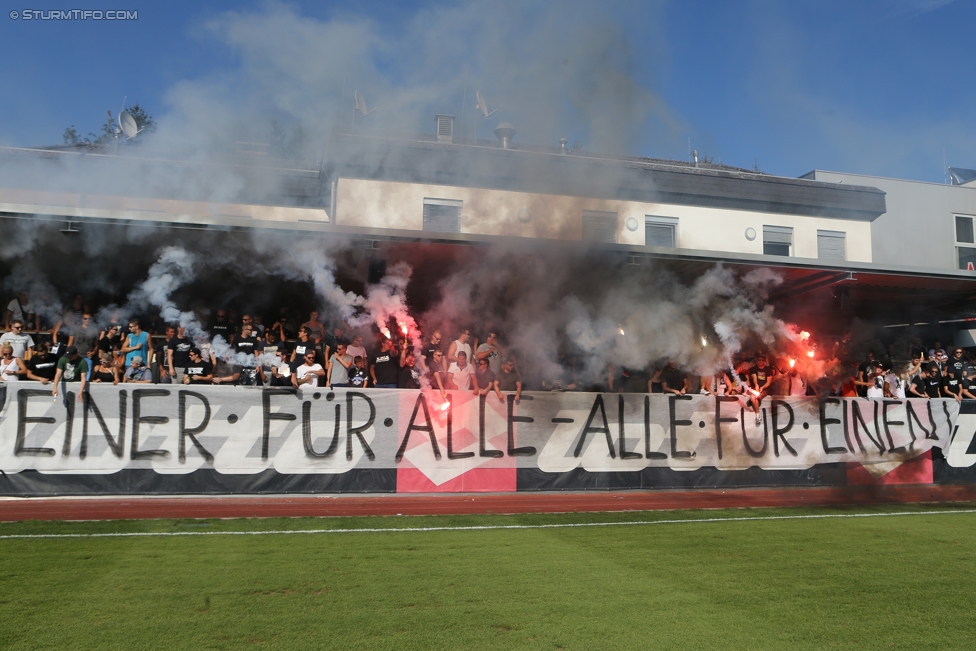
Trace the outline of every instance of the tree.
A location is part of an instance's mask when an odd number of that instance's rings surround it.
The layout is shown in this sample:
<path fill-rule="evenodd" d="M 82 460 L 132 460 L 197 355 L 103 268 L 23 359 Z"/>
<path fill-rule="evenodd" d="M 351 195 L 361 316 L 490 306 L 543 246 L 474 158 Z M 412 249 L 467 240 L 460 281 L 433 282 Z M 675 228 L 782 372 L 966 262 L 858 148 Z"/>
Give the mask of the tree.
<path fill-rule="evenodd" d="M 118 122 L 110 109 L 107 113 L 106 122 L 102 125 L 100 135 L 90 132 L 86 137 L 81 137 L 74 125 L 70 126 L 63 131 L 63 142 L 67 145 L 97 145 L 110 143 L 115 139 Z M 139 130 L 150 134 L 156 130 L 156 123 L 153 117 L 144 110 L 137 102 L 127 109 L 134 119 Z"/>

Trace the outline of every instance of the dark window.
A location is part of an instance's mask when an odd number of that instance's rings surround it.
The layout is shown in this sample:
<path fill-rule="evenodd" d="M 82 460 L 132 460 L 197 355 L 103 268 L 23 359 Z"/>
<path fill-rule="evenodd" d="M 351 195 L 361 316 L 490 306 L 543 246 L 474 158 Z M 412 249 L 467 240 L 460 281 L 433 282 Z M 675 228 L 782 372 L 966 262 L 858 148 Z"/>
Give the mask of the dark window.
<path fill-rule="evenodd" d="M 584 210 L 582 218 L 582 241 L 610 243 L 616 243 L 617 227 L 617 213 Z"/>
<path fill-rule="evenodd" d="M 791 227 L 763 226 L 763 254 L 768 255 L 785 256 L 787 257 L 791 255 L 792 238 L 793 230 Z"/>
<path fill-rule="evenodd" d="M 846 234 L 843 232 L 817 230 L 818 258 L 826 260 L 838 260 L 842 261 L 846 259 Z"/>
<path fill-rule="evenodd" d="M 676 237 L 677 219 L 666 218 L 648 218 L 645 222 L 645 245 L 670 248 L 676 247 Z"/>
<path fill-rule="evenodd" d="M 971 263 L 976 270 L 976 248 L 968 247 L 957 247 L 958 263 L 958 269 L 967 269 Z"/>
<path fill-rule="evenodd" d="M 962 243 L 974 243 L 974 233 L 973 220 L 971 217 L 955 216 L 956 232 L 956 241 Z"/>
<path fill-rule="evenodd" d="M 456 233 L 461 233 L 461 210 L 462 202 L 450 200 L 430 199 L 424 199 L 423 230 Z"/>

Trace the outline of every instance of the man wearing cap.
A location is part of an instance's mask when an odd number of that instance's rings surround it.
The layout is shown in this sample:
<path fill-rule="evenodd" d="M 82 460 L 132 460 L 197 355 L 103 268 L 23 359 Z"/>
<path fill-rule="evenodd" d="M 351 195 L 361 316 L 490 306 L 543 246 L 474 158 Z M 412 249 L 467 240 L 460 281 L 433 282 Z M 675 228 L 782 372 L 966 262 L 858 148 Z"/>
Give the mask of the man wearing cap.
<path fill-rule="evenodd" d="M 875 371 L 876 365 L 878 361 L 873 350 L 869 350 L 865 361 L 858 365 L 856 381 L 855 382 L 857 395 L 860 397 L 867 397 L 867 388 L 869 385 L 869 377 L 871 373 Z"/>
<path fill-rule="evenodd" d="M 145 366 L 144 359 L 138 355 L 133 356 L 129 367 L 125 373 L 123 382 L 128 383 L 152 383 L 152 370 Z"/>
<path fill-rule="evenodd" d="M 59 384 L 71 382 L 80 382 L 81 386 L 77 396 L 80 403 L 87 389 L 88 360 L 80 356 L 76 347 L 70 346 L 65 350 L 65 355 L 58 360 L 57 369 L 52 390 L 52 396 L 57 397 Z M 65 385 L 65 394 L 67 390 Z"/>
<path fill-rule="evenodd" d="M 880 361 L 875 361 L 872 368 L 870 368 L 867 377 L 866 398 L 884 398 L 884 379 L 885 375 L 883 365 Z"/>

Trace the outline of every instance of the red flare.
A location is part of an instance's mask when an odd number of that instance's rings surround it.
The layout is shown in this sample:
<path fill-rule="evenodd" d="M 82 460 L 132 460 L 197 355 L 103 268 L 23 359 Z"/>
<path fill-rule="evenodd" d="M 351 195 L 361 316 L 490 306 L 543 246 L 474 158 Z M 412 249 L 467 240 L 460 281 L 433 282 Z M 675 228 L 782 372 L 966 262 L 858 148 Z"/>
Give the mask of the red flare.
<path fill-rule="evenodd" d="M 440 409 L 443 411 L 447 411 L 450 406 L 450 404 L 449 402 L 445 402 L 444 404 L 440 406 Z"/>
<path fill-rule="evenodd" d="M 810 333 L 806 331 L 800 331 L 799 336 L 800 340 L 805 341 L 809 339 L 810 337 Z"/>
<path fill-rule="evenodd" d="M 807 353 L 807 356 L 811 358 L 812 358 L 815 356 L 815 352 L 813 350 L 809 350 Z"/>
<path fill-rule="evenodd" d="M 795 365 L 797 360 L 793 358 L 790 358 L 789 360 L 789 364 L 790 368 L 793 368 Z"/>

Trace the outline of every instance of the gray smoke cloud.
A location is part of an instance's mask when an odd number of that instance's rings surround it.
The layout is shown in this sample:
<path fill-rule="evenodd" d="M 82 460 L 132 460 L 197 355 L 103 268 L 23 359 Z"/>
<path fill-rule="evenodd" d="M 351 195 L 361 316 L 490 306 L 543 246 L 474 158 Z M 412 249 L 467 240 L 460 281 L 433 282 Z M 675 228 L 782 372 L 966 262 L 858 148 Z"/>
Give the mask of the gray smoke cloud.
<path fill-rule="evenodd" d="M 470 259 L 440 285 L 440 300 L 422 320 L 443 325 L 452 332 L 472 323 L 483 340 L 482 322 L 489 322 L 504 334 L 524 371 L 550 378 L 561 377 L 572 357 L 580 381 L 588 386 L 606 379 L 608 364 L 639 369 L 676 361 L 681 367 L 698 374 L 709 375 L 731 366 L 733 358 L 747 346 L 780 355 L 797 355 L 797 329 L 775 317 L 772 307 L 763 305 L 769 290 L 783 280 L 779 275 L 764 269 L 741 276 L 718 264 L 688 285 L 656 266 L 629 268 L 621 262 L 614 263 L 605 256 L 578 256 L 542 251 L 529 255 L 494 248 L 478 260 Z"/>
<path fill-rule="evenodd" d="M 686 127 L 641 78 L 620 14 L 638 15 L 648 25 L 643 34 L 653 40 L 658 7 L 652 4 L 602 6 L 585 2 L 540 3 L 500 2 L 487 11 L 482 3 L 469 2 L 421 9 L 394 30 L 361 16 L 342 13 L 325 20 L 308 16 L 288 4 L 270 3 L 259 9 L 223 12 L 212 17 L 199 32 L 234 62 L 169 87 L 165 107 L 150 107 L 159 129 L 119 148 L 128 160 L 120 162 L 112 157 L 66 156 L 54 167 L 25 161 L 3 170 L 7 186 L 79 192 L 182 198 L 230 203 L 244 196 L 273 195 L 277 189 L 273 178 L 218 164 L 236 160 L 242 143 L 267 143 L 269 158 L 286 157 L 315 170 L 333 129 L 375 134 L 431 132 L 434 113 L 456 114 L 456 132 L 465 137 L 492 138 L 491 131 L 501 120 L 515 123 L 521 141 L 555 146 L 560 137 L 581 141 L 587 149 L 636 154 L 650 145 L 674 147 Z M 487 121 L 475 109 L 474 90 L 480 90 L 500 111 Z M 359 90 L 376 110 L 363 120 L 352 111 L 354 90 Z M 151 162 L 160 159 L 189 161 L 192 165 L 162 167 Z M 280 138 L 271 131 L 272 120 L 282 127 Z"/>
<path fill-rule="evenodd" d="M 485 137 L 499 120 L 515 123 L 522 141 L 554 145 L 559 137 L 582 141 L 588 149 L 632 153 L 682 132 L 680 121 L 636 75 L 631 45 L 618 20 L 595 3 L 497 3 L 490 8 L 473 2 L 421 10 L 396 35 L 366 19 L 343 14 L 321 21 L 282 4 L 218 14 L 205 25 L 204 36 L 223 46 L 239 65 L 175 84 L 167 94 L 168 107 L 156 113 L 159 131 L 122 150 L 124 157 L 66 156 L 61 161 L 5 166 L 3 185 L 38 189 L 232 202 L 279 195 L 274 176 L 238 166 L 240 142 L 271 142 L 269 124 L 276 119 L 287 132 L 280 151 L 269 150 L 270 157 L 288 155 L 290 164 L 316 169 L 333 129 L 372 134 L 430 132 L 434 113 L 456 113 L 458 134 Z M 411 268 L 393 259 L 385 278 L 356 293 L 338 282 L 339 260 L 349 243 L 339 240 L 251 236 L 244 246 L 213 247 L 205 255 L 155 245 L 153 228 L 129 227 L 107 240 L 82 235 L 78 245 L 91 258 L 138 244 L 139 256 L 157 260 L 123 303 L 102 309 L 100 323 L 153 310 L 204 338 L 203 325 L 173 294 L 223 266 L 252 264 L 256 284 L 263 274 L 311 284 L 326 316 L 356 328 L 387 328 L 393 322 L 406 324 L 415 351 L 420 348 L 420 324 L 444 328 L 447 339 L 465 325 L 481 336 L 488 321 L 504 333 L 524 372 L 547 378 L 564 374 L 568 357 L 579 357 L 578 371 L 586 383 L 602 378 L 608 363 L 641 368 L 670 358 L 694 372 L 707 373 L 723 367 L 745 346 L 787 351 L 796 333 L 763 305 L 767 290 L 779 279 L 763 270 L 741 277 L 719 266 L 689 284 L 648 266 L 634 273 L 596 255 L 515 251 L 499 246 L 461 258 L 432 289 L 431 307 L 418 316 L 411 308 Z M 36 293 L 52 293 L 43 267 L 30 261 L 6 281 L 9 288 L 31 287 Z M 23 258 L 39 244 L 30 229 L 15 227 L 2 255 Z M 489 122 L 473 111 L 475 88 L 502 110 Z M 356 88 L 378 109 L 363 120 L 351 111 Z M 85 281 L 121 291 L 117 273 Z M 227 342 L 216 341 L 215 352 L 226 359 L 235 359 Z M 158 159 L 180 160 L 180 165 L 159 166 Z"/>

